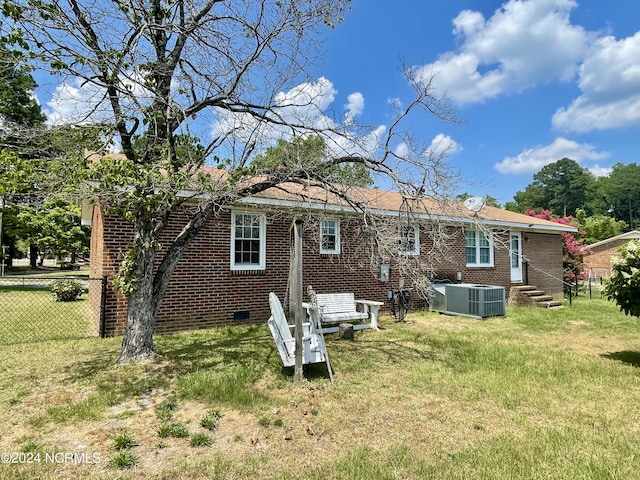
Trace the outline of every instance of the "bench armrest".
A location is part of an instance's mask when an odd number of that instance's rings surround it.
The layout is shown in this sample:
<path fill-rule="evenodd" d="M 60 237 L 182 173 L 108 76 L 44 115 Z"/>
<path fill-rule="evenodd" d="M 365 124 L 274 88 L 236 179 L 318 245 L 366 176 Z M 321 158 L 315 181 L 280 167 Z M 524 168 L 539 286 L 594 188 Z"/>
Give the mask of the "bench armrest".
<path fill-rule="evenodd" d="M 380 306 L 384 305 L 384 302 L 375 301 L 369 300 L 355 300 L 355 302 L 361 304 L 371 306 Z"/>

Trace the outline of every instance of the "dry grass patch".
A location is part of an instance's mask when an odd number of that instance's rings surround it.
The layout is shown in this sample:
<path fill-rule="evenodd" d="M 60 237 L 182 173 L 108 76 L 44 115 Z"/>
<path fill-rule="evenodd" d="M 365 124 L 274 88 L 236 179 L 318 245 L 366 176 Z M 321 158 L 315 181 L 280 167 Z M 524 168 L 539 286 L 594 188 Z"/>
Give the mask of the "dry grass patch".
<path fill-rule="evenodd" d="M 289 370 L 283 370 L 266 327 L 243 327 L 160 337 L 156 341 L 163 360 L 151 365 L 114 366 L 120 339 L 0 347 L 7 366 L 0 391 L 0 420 L 4 427 L 0 451 L 83 452 L 99 454 L 100 463 L 0 465 L 0 478 L 24 478 L 291 479 L 546 478 L 638 478 L 630 458 L 636 458 L 640 435 L 640 386 L 637 382 L 640 342 L 631 322 L 602 300 L 552 312 L 510 308 L 507 317 L 484 320 L 415 312 L 404 325 L 383 318 L 381 331 L 360 331 L 353 342 L 326 336 L 337 383 L 330 385 L 324 364 L 312 366 L 306 370 L 307 382 L 292 384 Z M 124 430 L 137 441 L 129 450 L 138 462 L 129 468 L 108 468 L 115 440 Z M 160 437 L 157 431 L 169 421 L 185 426 L 188 438 Z M 221 414 L 215 429 L 203 428 L 201 419 L 213 410 Z M 198 445 L 190 439 L 207 434 L 213 442 Z"/>

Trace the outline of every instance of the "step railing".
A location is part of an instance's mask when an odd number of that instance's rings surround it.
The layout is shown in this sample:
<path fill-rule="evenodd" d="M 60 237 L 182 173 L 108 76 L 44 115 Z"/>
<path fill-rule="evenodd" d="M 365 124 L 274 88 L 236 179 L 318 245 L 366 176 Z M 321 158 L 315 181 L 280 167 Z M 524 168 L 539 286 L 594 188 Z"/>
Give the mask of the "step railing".
<path fill-rule="evenodd" d="M 565 281 L 563 278 L 559 278 L 552 274 L 530 264 L 529 259 L 524 259 L 525 275 L 525 283 L 529 284 L 529 267 L 536 271 L 559 282 L 563 285 L 563 291 L 567 286 L 566 290 L 568 291 L 569 301 L 570 306 L 572 306 L 573 289 L 575 285 L 575 296 L 578 297 L 578 288 L 577 275 L 575 284 Z"/>

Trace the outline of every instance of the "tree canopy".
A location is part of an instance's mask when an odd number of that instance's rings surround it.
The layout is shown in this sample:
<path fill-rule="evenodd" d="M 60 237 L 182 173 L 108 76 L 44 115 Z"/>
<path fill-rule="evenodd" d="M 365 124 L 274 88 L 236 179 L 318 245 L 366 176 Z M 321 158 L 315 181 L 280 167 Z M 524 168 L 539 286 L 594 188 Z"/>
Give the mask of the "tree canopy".
<path fill-rule="evenodd" d="M 521 211 L 546 209 L 557 213 L 562 216 L 575 215 L 577 209 L 581 208 L 589 210 L 588 203 L 593 193 L 595 186 L 595 177 L 586 169 L 582 167 L 575 161 L 568 158 L 564 158 L 545 166 L 533 176 L 533 182 L 526 187 L 524 191 L 518 191 L 514 197 L 515 203 L 509 203 L 507 208 L 516 211 Z"/>
<path fill-rule="evenodd" d="M 317 135 L 302 137 L 297 137 L 291 140 L 279 139 L 276 145 L 267 148 L 265 152 L 253 158 L 251 166 L 257 169 L 302 169 L 313 168 L 327 161 L 329 157 L 325 141 L 321 136 Z M 366 187 L 371 186 L 373 181 L 370 173 L 362 163 L 344 163 L 328 169 L 323 173 L 327 182 Z"/>
<path fill-rule="evenodd" d="M 625 221 L 631 229 L 637 229 L 639 224 L 638 220 L 640 216 L 640 166 L 635 163 L 625 164 L 618 163 L 612 167 L 612 171 L 607 177 L 603 177 L 601 190 L 607 206 L 610 210 L 610 214 L 618 221 Z"/>

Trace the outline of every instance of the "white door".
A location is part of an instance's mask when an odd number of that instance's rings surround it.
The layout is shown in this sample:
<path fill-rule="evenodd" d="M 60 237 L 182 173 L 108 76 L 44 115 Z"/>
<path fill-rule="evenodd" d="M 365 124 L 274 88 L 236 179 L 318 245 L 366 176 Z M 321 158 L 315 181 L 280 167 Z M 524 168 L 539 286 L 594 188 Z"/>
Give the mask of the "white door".
<path fill-rule="evenodd" d="M 511 276 L 511 282 L 518 282 L 522 281 L 523 277 L 522 270 L 522 260 L 521 237 L 521 232 L 511 232 L 510 237 L 510 254 Z"/>

